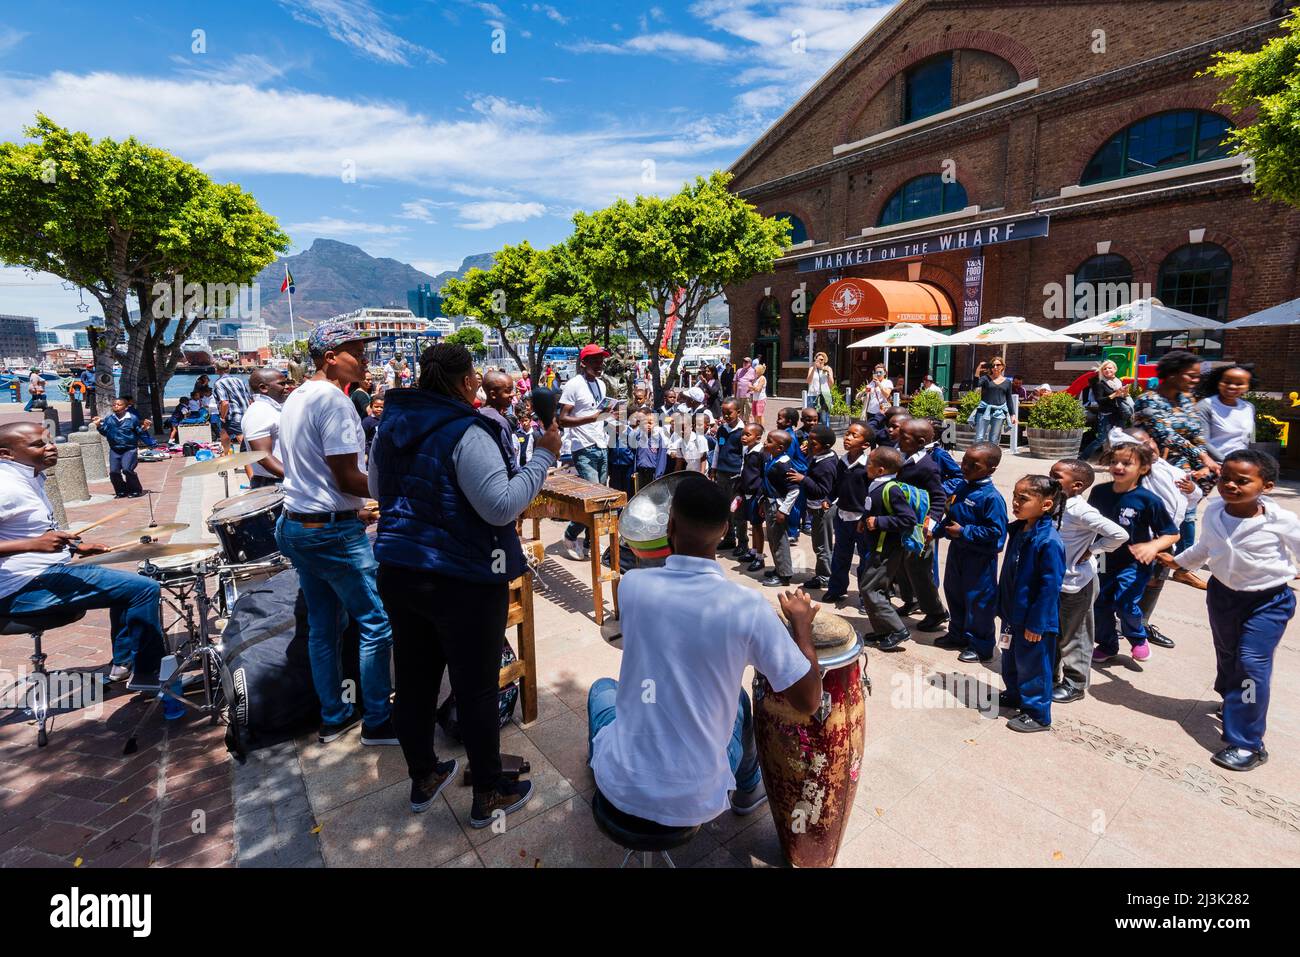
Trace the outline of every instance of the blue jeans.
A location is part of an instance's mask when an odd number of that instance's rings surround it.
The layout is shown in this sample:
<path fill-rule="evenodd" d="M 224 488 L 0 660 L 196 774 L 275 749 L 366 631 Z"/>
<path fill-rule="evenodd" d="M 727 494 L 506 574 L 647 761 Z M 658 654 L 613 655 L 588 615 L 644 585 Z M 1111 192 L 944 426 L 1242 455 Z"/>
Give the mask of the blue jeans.
<path fill-rule="evenodd" d="M 351 715 L 354 705 L 343 698 L 339 648 L 345 613 L 358 623 L 360 634 L 360 672 L 364 722 L 367 727 L 375 728 L 389 718 L 391 628 L 376 586 L 377 563 L 360 519 L 347 519 L 310 529 L 297 521 L 281 515 L 276 530 L 276 542 L 295 567 L 307 607 L 309 632 L 308 649 L 314 686 L 320 700 L 322 723 L 339 724 Z"/>
<path fill-rule="evenodd" d="M 109 608 L 114 664 L 133 668 L 141 676 L 156 676 L 165 650 L 160 618 L 160 587 L 157 582 L 142 576 L 100 566 L 72 566 L 65 564 L 54 566 L 39 574 L 17 591 L 0 600 L 0 616 L 22 616 L 54 611 Z"/>
<path fill-rule="evenodd" d="M 1008 421 L 1009 413 L 1007 406 L 1001 405 L 994 406 L 981 402 L 974 415 L 974 422 L 976 431 L 975 442 L 989 442 L 997 444 Z"/>
<path fill-rule="evenodd" d="M 119 496 L 140 493 L 142 489 L 136 471 L 138 463 L 138 450 L 133 448 L 121 451 L 109 450 L 109 475 L 115 494 Z"/>
<path fill-rule="evenodd" d="M 742 689 L 739 693 L 739 708 L 731 738 L 727 746 L 727 754 L 729 765 L 735 777 L 738 790 L 749 791 L 756 787 L 762 778 L 755 745 L 751 704 L 747 693 Z M 589 691 L 588 704 L 589 737 L 588 764 L 592 759 L 594 739 L 600 730 L 614 721 L 618 684 L 614 678 L 598 678 Z"/>
<path fill-rule="evenodd" d="M 573 463 L 580 478 L 602 485 L 606 484 L 608 473 L 608 451 L 593 445 L 572 452 Z M 576 541 L 579 535 L 586 532 L 588 526 L 572 521 L 565 531 L 565 537 L 571 541 Z"/>
<path fill-rule="evenodd" d="M 1152 573 L 1152 567 L 1134 562 L 1113 573 L 1099 574 L 1100 587 L 1094 610 L 1096 637 L 1096 647 L 1112 654 L 1118 653 L 1119 637 L 1116 631 L 1116 618 L 1118 614 L 1121 634 L 1134 646 L 1145 643 L 1148 636 L 1140 603 Z"/>

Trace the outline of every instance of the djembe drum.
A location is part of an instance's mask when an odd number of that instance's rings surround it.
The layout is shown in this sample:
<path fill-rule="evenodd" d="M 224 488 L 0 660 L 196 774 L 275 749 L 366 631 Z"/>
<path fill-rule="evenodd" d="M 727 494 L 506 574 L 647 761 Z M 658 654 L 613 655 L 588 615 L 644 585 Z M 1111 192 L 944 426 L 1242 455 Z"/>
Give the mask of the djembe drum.
<path fill-rule="evenodd" d="M 823 609 L 813 621 L 813 641 L 822 675 L 823 699 L 821 708 L 811 717 L 796 712 L 782 693 L 773 691 L 764 676 L 756 672 L 753 683 L 754 723 L 757 750 L 773 816 L 784 856 L 794 867 L 830 867 L 834 863 L 854 801 L 865 742 L 865 717 L 863 644 L 846 620 Z"/>

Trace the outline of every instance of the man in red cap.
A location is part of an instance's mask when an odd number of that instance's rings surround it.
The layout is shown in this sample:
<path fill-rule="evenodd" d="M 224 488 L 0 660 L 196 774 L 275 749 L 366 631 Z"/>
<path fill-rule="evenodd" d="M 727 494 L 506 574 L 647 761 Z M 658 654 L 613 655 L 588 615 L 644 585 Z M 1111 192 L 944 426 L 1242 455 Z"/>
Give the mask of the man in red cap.
<path fill-rule="evenodd" d="M 578 361 L 579 373 L 566 383 L 559 399 L 557 421 L 561 428 L 567 429 L 574 466 L 582 479 L 601 484 L 606 484 L 608 473 L 607 434 L 599 419 L 611 404 L 600 376 L 609 351 L 596 344 L 588 344 L 580 350 Z M 586 526 L 573 521 L 567 528 L 564 537 L 564 551 L 571 559 L 580 560 L 585 559 L 585 542 L 580 542 L 578 536 L 586 533 Z"/>

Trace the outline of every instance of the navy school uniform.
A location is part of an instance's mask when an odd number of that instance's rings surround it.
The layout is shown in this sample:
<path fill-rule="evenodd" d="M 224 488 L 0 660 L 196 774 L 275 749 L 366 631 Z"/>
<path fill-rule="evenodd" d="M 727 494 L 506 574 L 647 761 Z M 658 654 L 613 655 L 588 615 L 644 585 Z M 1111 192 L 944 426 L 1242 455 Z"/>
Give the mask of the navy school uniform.
<path fill-rule="evenodd" d="M 896 474 L 873 479 L 869 487 L 867 516 L 875 519 L 876 529 L 866 531 L 867 561 L 859 564 L 859 591 L 874 633 L 880 635 L 907 635 L 907 629 L 890 599 L 891 586 L 901 569 L 906 550 L 901 540 L 910 534 L 923 517 L 916 514 L 908 500 L 906 491 Z"/>
<path fill-rule="evenodd" d="M 806 502 L 806 497 L 801 487 L 799 495 L 792 508 L 787 523 L 788 537 L 792 544 L 797 542 L 807 509 Z M 799 435 L 796 430 L 786 430 L 791 436 L 791 443 L 788 450 L 790 468 L 802 474 L 806 474 L 809 463 L 801 448 Z"/>
<path fill-rule="evenodd" d="M 829 581 L 825 595 L 835 597 L 846 595 L 854 552 L 858 554 L 860 563 L 865 562 L 865 539 L 856 529 L 867 508 L 867 490 L 869 483 L 866 469 L 869 456 L 864 451 L 857 459 L 849 461 L 847 454 L 836 457 L 836 476 L 833 496 L 836 500 L 833 522 L 833 541 Z"/>
<path fill-rule="evenodd" d="M 905 600 L 915 599 L 926 616 L 941 616 L 944 612 L 938 592 L 937 547 L 932 540 L 922 553 L 905 555 L 902 575 L 899 582 Z M 923 450 L 916 455 L 907 457 L 898 474 L 898 480 L 927 492 L 931 509 L 921 520 L 929 519 L 932 529 L 937 529 L 942 519 L 946 501 L 939 464 Z"/>
<path fill-rule="evenodd" d="M 1133 645 L 1146 643 L 1147 631 L 1139 604 L 1155 567 L 1137 561 L 1126 546 L 1104 556 L 1103 567 L 1098 573 L 1099 591 L 1094 607 L 1094 616 L 1097 648 L 1110 654 L 1118 653 L 1119 639 L 1116 629 L 1116 617 L 1119 616 L 1119 632 Z M 1112 482 L 1093 487 L 1088 502 L 1128 532 L 1130 544 L 1144 543 L 1165 535 L 1178 534 L 1179 529 L 1159 497 L 1141 485 L 1125 493 L 1115 491 Z"/>
<path fill-rule="evenodd" d="M 832 525 L 833 511 L 831 507 L 840 470 L 840 458 L 832 452 L 827 452 L 812 459 L 805 477 L 800 486 L 805 499 L 806 508 L 813 520 L 812 531 L 814 552 L 816 556 L 815 576 L 828 578 L 831 573 L 834 533 Z"/>
<path fill-rule="evenodd" d="M 945 519 L 962 526 L 962 533 L 954 538 L 943 525 L 943 534 L 950 542 L 945 569 L 943 586 L 950 616 L 949 632 L 952 636 L 959 637 L 984 660 L 991 657 L 996 644 L 994 618 L 997 607 L 997 557 L 1005 542 L 1007 531 L 1007 514 L 1005 500 L 987 477 L 975 483 L 963 481 L 950 499 Z"/>
<path fill-rule="evenodd" d="M 999 591 L 1000 613 L 1004 629 L 1012 635 L 1011 646 L 1002 652 L 1001 666 L 1008 699 L 1041 725 L 1050 725 L 1054 662 L 1059 627 L 1058 608 L 1065 567 L 1064 547 L 1054 521 L 1043 517 L 1027 529 L 1023 522 L 1017 521 L 1010 526 Z M 1040 641 L 1030 643 L 1025 637 L 1026 631 L 1040 634 Z"/>
<path fill-rule="evenodd" d="M 744 501 L 742 506 L 746 520 L 751 523 L 758 523 L 762 521 L 761 502 L 763 495 L 763 475 L 766 465 L 766 456 L 759 444 L 746 451 L 740 473 L 739 488 Z"/>

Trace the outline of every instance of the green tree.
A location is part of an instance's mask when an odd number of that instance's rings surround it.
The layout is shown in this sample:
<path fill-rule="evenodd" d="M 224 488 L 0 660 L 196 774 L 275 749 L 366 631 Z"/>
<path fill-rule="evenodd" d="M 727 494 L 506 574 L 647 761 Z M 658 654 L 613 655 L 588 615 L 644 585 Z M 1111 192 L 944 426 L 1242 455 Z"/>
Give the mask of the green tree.
<path fill-rule="evenodd" d="M 688 335 L 706 303 L 720 294 L 723 288 L 774 268 L 775 261 L 788 243 L 789 222 L 762 216 L 754 207 L 727 189 L 731 175 L 716 171 L 707 179 L 700 177 L 669 198 L 639 196 L 631 203 L 621 200 L 595 213 L 576 213 L 572 245 L 583 271 L 607 301 L 614 320 L 630 323 L 649 353 L 652 382 L 658 398 L 664 385 L 676 376 Z M 666 377 L 661 373 L 660 350 L 672 315 L 676 314 L 674 355 Z"/>
<path fill-rule="evenodd" d="M 1254 109 L 1255 121 L 1229 132 L 1234 155 L 1249 154 L 1254 164 L 1253 176 L 1257 192 L 1265 197 L 1300 207 L 1300 10 L 1295 10 L 1281 26 L 1285 34 L 1271 39 L 1257 52 L 1231 51 L 1216 54 L 1216 62 L 1203 73 L 1230 82 L 1219 97 L 1219 103 L 1239 114 Z"/>
<path fill-rule="evenodd" d="M 481 329 L 474 327 L 463 327 L 446 337 L 443 341 L 448 344 L 461 345 L 465 346 L 477 359 L 486 355 L 488 350 L 485 344 L 484 335 Z"/>

